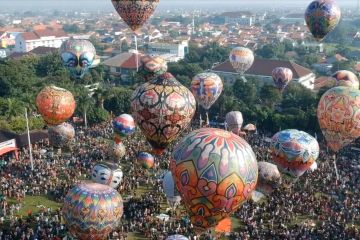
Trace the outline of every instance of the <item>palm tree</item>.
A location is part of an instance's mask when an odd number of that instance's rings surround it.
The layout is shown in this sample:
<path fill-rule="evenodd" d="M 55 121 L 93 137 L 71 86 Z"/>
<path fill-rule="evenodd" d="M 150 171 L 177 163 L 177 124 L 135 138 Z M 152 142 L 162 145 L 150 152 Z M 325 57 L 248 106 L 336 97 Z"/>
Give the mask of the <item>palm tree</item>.
<path fill-rule="evenodd" d="M 78 111 L 82 114 L 85 122 L 85 128 L 87 128 L 87 113 L 91 106 L 94 102 L 94 100 L 91 96 L 88 90 L 89 89 L 83 88 L 82 91 L 79 92 L 77 99 L 77 107 Z"/>
<path fill-rule="evenodd" d="M 104 104 L 105 100 L 108 96 L 108 92 L 107 89 L 105 89 L 101 87 L 97 88 L 94 92 L 93 95 L 94 99 L 95 97 L 96 105 L 102 109 L 104 109 Z"/>

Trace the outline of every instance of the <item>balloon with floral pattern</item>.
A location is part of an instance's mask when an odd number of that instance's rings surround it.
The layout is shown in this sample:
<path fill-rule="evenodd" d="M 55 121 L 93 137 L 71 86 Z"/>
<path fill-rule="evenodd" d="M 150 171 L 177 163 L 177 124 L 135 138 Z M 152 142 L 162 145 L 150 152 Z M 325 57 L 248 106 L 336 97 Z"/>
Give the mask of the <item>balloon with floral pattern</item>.
<path fill-rule="evenodd" d="M 251 194 L 255 189 L 258 176 L 258 168 L 255 155 L 250 145 L 242 138 L 232 133 L 220 129 L 206 128 L 202 128 L 192 132 L 182 139 L 175 147 L 172 154 L 170 162 L 170 167 L 178 190 L 184 202 L 190 216 L 190 220 L 194 227 L 200 231 L 216 226 L 218 222 L 227 217 L 241 206 L 243 202 L 250 198 Z"/>

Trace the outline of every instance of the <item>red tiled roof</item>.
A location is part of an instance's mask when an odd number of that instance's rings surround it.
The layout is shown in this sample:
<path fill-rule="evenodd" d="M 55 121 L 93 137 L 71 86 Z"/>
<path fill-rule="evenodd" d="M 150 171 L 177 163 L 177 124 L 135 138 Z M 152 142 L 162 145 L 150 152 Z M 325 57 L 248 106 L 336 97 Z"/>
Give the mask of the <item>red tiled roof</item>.
<path fill-rule="evenodd" d="M 22 33 L 23 39 L 26 40 L 34 40 L 39 39 L 39 36 L 37 35 L 33 32 L 24 32 L 26 33 Z"/>
<path fill-rule="evenodd" d="M 136 54 L 134 53 L 122 53 L 106 60 L 103 64 L 110 67 L 116 67 L 128 69 L 135 69 L 137 68 L 136 61 Z M 142 54 L 140 53 L 138 57 L 138 67 L 142 66 L 141 65 L 141 61 L 140 61 Z"/>
<path fill-rule="evenodd" d="M 272 72 L 274 68 L 279 67 L 285 67 L 291 69 L 293 73 L 294 79 L 298 79 L 302 77 L 312 73 L 312 71 L 300 65 L 290 61 L 279 60 L 261 59 L 255 59 L 255 60 L 252 66 L 249 70 L 245 72 L 245 74 L 254 75 L 268 76 L 272 76 Z M 236 73 L 236 71 L 232 66 L 228 59 L 227 61 L 224 62 L 212 68 L 213 71 Z"/>
<path fill-rule="evenodd" d="M 315 79 L 314 86 L 314 90 L 319 90 L 324 87 L 334 87 L 336 83 L 336 81 L 335 79 L 330 77 L 322 76 L 323 77 L 318 77 L 320 78 Z"/>
<path fill-rule="evenodd" d="M 54 53 L 58 51 L 58 49 L 53 47 L 50 47 L 41 46 L 37 47 L 30 51 L 32 53 L 38 55 L 45 55 L 50 53 Z"/>
<path fill-rule="evenodd" d="M 54 36 L 55 37 L 65 37 L 68 35 L 61 29 L 62 30 L 58 30 L 54 31 L 53 29 L 46 28 L 48 29 L 44 29 L 36 30 L 32 32 L 26 32 L 22 33 L 24 40 L 34 40 L 39 39 L 42 37 Z"/>

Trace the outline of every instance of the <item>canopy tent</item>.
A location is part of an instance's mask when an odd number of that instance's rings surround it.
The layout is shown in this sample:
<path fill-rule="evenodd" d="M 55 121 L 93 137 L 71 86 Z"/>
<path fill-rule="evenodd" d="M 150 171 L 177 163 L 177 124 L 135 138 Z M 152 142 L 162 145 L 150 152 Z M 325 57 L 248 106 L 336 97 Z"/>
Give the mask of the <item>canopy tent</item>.
<path fill-rule="evenodd" d="M 16 147 L 16 143 L 15 139 L 11 139 L 11 140 L 4 141 L 0 143 L 0 156 L 1 156 L 10 152 L 15 152 L 15 156 L 17 160 L 18 159 L 18 155 L 17 152 L 18 148 Z"/>

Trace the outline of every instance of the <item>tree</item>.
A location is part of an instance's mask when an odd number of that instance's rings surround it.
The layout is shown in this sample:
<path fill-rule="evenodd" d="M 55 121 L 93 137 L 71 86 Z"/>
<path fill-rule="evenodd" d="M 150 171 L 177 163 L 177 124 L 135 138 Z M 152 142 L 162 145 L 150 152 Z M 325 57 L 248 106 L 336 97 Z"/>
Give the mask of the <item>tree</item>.
<path fill-rule="evenodd" d="M 281 99 L 281 92 L 273 86 L 271 85 L 264 85 L 261 89 L 259 95 L 261 99 L 263 104 L 268 107 L 272 109 L 273 109 L 275 105 L 279 103 Z"/>
<path fill-rule="evenodd" d="M 264 45 L 264 46 L 256 51 L 256 55 L 257 55 L 263 58 L 270 59 L 275 57 L 276 55 L 276 53 L 274 49 L 274 46 L 270 45 Z"/>
<path fill-rule="evenodd" d="M 64 24 L 63 26 L 63 30 L 68 33 L 80 33 L 81 31 L 81 30 L 77 24 Z"/>
<path fill-rule="evenodd" d="M 130 103 L 133 90 L 122 87 L 113 87 L 109 92 L 108 96 L 111 96 L 105 99 L 104 106 L 107 111 L 111 112 L 116 115 L 119 115 L 123 113 L 127 113 L 130 112 Z"/>
<path fill-rule="evenodd" d="M 94 102 L 94 99 L 91 97 L 89 92 L 88 89 L 84 88 L 80 88 L 76 99 L 77 105 L 76 111 L 83 116 L 83 118 L 85 122 L 85 127 L 87 127 L 87 115 L 92 106 Z"/>
<path fill-rule="evenodd" d="M 99 108 L 97 107 L 93 107 L 95 108 L 91 108 L 88 114 L 89 123 L 91 124 L 95 124 L 104 122 L 108 120 L 109 120 L 109 113 L 104 109 Z"/>

